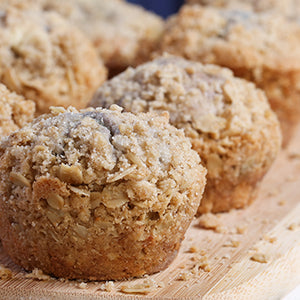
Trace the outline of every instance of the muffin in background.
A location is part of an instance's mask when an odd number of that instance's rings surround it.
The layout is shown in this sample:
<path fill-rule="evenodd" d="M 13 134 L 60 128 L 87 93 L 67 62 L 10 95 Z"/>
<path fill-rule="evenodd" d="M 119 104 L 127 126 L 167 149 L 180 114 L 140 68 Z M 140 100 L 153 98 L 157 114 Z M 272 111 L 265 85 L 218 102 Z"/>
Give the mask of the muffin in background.
<path fill-rule="evenodd" d="M 23 97 L 13 92 L 11 92 L 2 84 L 0 84 L 0 139 L 21 128 L 25 125 L 33 120 L 35 112 L 35 104 L 32 100 L 27 100 Z"/>
<path fill-rule="evenodd" d="M 191 141 L 193 149 L 197 151 L 201 158 L 203 165 L 208 169 L 207 183 L 198 213 L 227 211 L 234 208 L 242 208 L 248 205 L 255 197 L 262 178 L 269 169 L 277 155 L 281 144 L 281 136 L 279 123 L 275 114 L 271 109 L 263 91 L 256 88 L 254 84 L 233 76 L 231 70 L 212 65 L 204 65 L 200 63 L 173 56 L 167 56 L 139 66 L 135 69 L 131 68 L 103 84 L 98 90 L 90 105 L 94 107 L 108 107 L 113 104 L 119 105 L 126 110 L 134 113 L 143 112 L 159 112 L 168 111 L 170 115 L 170 123 L 176 127 L 184 130 L 185 134 Z"/>
<path fill-rule="evenodd" d="M 13 261 L 28 270 L 39 268 L 44 272 L 58 277 L 91 280 L 118 280 L 150 274 L 162 270 L 168 266 L 177 254 L 185 233 L 198 208 L 204 188 L 206 171 L 200 163 L 200 159 L 196 152 L 191 149 L 191 144 L 182 131 L 168 124 L 168 114 L 141 114 L 121 113 L 120 107 L 112 106 L 111 110 L 101 109 L 88 109 L 79 112 L 73 109 L 52 108 L 51 114 L 43 115 L 4 140 L 0 145 L 0 236 L 3 247 Z"/>
<path fill-rule="evenodd" d="M 259 13 L 264 12 L 269 12 L 271 11 L 282 15 L 292 19 L 297 19 L 300 15 L 300 0 L 241 0 L 243 1 L 237 0 L 186 0 L 187 3 L 192 4 L 199 4 L 205 6 L 209 6 L 213 7 L 230 9 L 247 10 Z"/>
<path fill-rule="evenodd" d="M 45 10 L 53 10 L 59 13 L 78 27 L 91 39 L 98 51 L 99 55 L 109 70 L 110 77 L 124 70 L 129 66 L 135 66 L 149 59 L 150 54 L 156 47 L 159 39 L 163 30 L 163 20 L 158 16 L 144 9 L 140 6 L 118 0 L 102 0 L 98 1 L 92 0 L 67 0 L 63 1 L 57 0 L 40 0 Z"/>
<path fill-rule="evenodd" d="M 283 146 L 287 145 L 300 119 L 300 88 L 298 83 L 300 79 L 300 27 L 298 23 L 290 21 L 274 13 L 255 14 L 249 11 L 225 10 L 194 5 L 183 7 L 178 14 L 169 19 L 160 46 L 160 53 L 166 52 L 200 62 L 217 64 L 231 69 L 236 76 L 244 78 L 253 82 L 265 91 L 272 108 L 276 113 L 280 121 L 283 135 Z"/>
<path fill-rule="evenodd" d="M 106 69 L 100 60 L 93 45 L 76 27 L 72 25 L 55 12 L 45 12 L 39 9 L 38 5 L 31 1 L 24 2 L 13 0 L 12 3 L 5 1 L 0 4 L 2 16 L 0 27 L 0 82 L 4 83 L 9 89 L 36 102 L 37 114 L 47 112 L 50 106 L 55 105 L 67 106 L 72 105 L 78 108 L 84 108 L 97 88 L 106 78 Z"/>

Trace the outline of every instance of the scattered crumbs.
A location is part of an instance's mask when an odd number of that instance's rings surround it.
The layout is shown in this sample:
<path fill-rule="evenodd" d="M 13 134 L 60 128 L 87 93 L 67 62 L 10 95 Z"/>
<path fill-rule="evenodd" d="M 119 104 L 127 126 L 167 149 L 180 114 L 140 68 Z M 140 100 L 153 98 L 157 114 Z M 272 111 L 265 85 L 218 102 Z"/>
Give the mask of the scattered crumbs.
<path fill-rule="evenodd" d="M 184 269 L 185 267 L 185 265 L 180 265 L 179 267 L 180 269 Z"/>
<path fill-rule="evenodd" d="M 288 230 L 295 231 L 299 228 L 299 224 L 293 223 L 288 226 Z"/>
<path fill-rule="evenodd" d="M 200 269 L 206 272 L 210 272 L 211 270 L 211 268 L 209 264 L 208 260 L 206 256 L 201 256 L 196 262 L 192 268 L 191 272 L 195 275 L 199 273 L 198 272 Z"/>
<path fill-rule="evenodd" d="M 213 230 L 218 233 L 227 233 L 228 231 L 227 227 L 223 226 L 223 225 L 220 221 L 218 216 L 214 214 L 210 213 L 208 213 L 201 216 L 198 221 L 198 226 L 205 229 Z"/>
<path fill-rule="evenodd" d="M 280 200 L 278 203 L 279 206 L 284 206 L 286 203 L 286 201 L 284 200 Z"/>
<path fill-rule="evenodd" d="M 108 292 L 112 292 L 114 289 L 114 282 L 110 281 L 107 281 L 101 285 L 98 290 Z"/>
<path fill-rule="evenodd" d="M 266 235 L 264 235 L 263 238 L 264 240 L 272 244 L 276 242 L 277 240 L 277 238 L 275 237 L 270 236 Z"/>
<path fill-rule="evenodd" d="M 180 273 L 179 272 L 178 278 L 177 276 L 176 280 L 181 281 L 187 281 L 192 278 L 192 273 L 189 271 L 184 271 Z"/>
<path fill-rule="evenodd" d="M 87 289 L 88 288 L 88 284 L 85 282 L 81 282 L 76 285 L 79 289 Z"/>
<path fill-rule="evenodd" d="M 13 277 L 12 271 L 9 269 L 0 264 L 0 279 L 9 279 Z"/>
<path fill-rule="evenodd" d="M 120 286 L 120 292 L 128 294 L 143 294 L 145 295 L 155 291 L 159 288 L 163 288 L 165 284 L 161 283 L 157 283 L 154 279 L 149 278 L 145 279 L 140 283 L 126 283 Z"/>
<path fill-rule="evenodd" d="M 207 254 L 206 250 L 203 249 L 198 252 L 201 256 L 203 256 Z"/>
<path fill-rule="evenodd" d="M 255 251 L 259 251 L 259 250 L 258 246 L 252 246 L 250 249 L 250 250 Z"/>
<path fill-rule="evenodd" d="M 190 253 L 195 253 L 199 252 L 199 249 L 195 246 L 191 246 L 188 251 Z"/>
<path fill-rule="evenodd" d="M 65 283 L 69 282 L 69 280 L 65 278 L 59 278 L 58 280 L 63 283 Z"/>
<path fill-rule="evenodd" d="M 35 279 L 36 280 L 43 281 L 47 281 L 51 279 L 51 277 L 50 276 L 43 273 L 43 271 L 37 268 L 34 268 L 32 272 L 28 274 L 25 275 L 25 278 Z"/>
<path fill-rule="evenodd" d="M 300 159 L 300 152 L 292 152 L 288 154 L 288 158 L 291 159 Z"/>
<path fill-rule="evenodd" d="M 236 233 L 239 234 L 244 234 L 247 230 L 248 227 L 245 225 L 243 226 L 237 226 L 236 229 Z"/>
<path fill-rule="evenodd" d="M 261 263 L 268 263 L 269 259 L 269 258 L 266 254 L 259 252 L 255 253 L 254 255 L 252 255 L 250 259 L 253 261 Z"/>
<path fill-rule="evenodd" d="M 227 233 L 228 231 L 227 227 L 223 226 L 218 226 L 215 228 L 215 232 L 218 233 Z"/>
<path fill-rule="evenodd" d="M 230 240 L 224 244 L 223 243 L 223 247 L 231 247 L 236 248 L 240 245 L 240 241 L 233 239 Z"/>
<path fill-rule="evenodd" d="M 229 254 L 226 254 L 222 256 L 222 259 L 230 259 L 231 258 Z"/>

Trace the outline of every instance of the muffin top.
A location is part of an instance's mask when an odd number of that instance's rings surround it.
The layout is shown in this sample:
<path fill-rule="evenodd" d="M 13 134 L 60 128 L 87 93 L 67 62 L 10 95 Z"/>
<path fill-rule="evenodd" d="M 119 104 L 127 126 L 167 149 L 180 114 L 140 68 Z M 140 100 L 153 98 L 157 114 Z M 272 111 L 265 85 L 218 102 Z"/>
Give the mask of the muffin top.
<path fill-rule="evenodd" d="M 1 43 L 0 48 L 0 81 L 13 91 L 35 101 L 38 113 L 46 112 L 51 105 L 60 105 L 67 106 L 71 104 L 76 107 L 84 107 L 91 97 L 94 91 L 106 77 L 106 70 L 98 57 L 95 49 L 88 39 L 84 37 L 82 33 L 55 12 L 43 12 L 30 1 L 26 1 L 22 4 L 15 0 L 7 5 L 5 1 L 0 4 L 1 13 L 0 34 Z"/>
<path fill-rule="evenodd" d="M 136 59 L 143 50 L 143 43 L 149 43 L 156 42 L 163 30 L 163 22 L 160 17 L 143 9 L 142 7 L 118 0 L 103 0 L 99 1 L 91 0 L 70 0 L 66 1 L 54 0 L 41 0 L 45 10 L 54 10 L 58 12 L 84 31 L 87 35 L 94 43 L 98 50 L 100 56 L 104 61 L 108 67 L 125 66 L 136 64 Z"/>
<path fill-rule="evenodd" d="M 298 18 L 300 10 L 300 0 L 283 0 L 285 1 L 279 0 L 245 0 L 241 1 L 237 0 L 186 0 L 187 3 L 194 4 L 200 4 L 204 6 L 223 7 L 221 8 L 238 9 L 249 10 L 260 13 L 260 12 L 271 11 L 279 13 L 289 18 Z"/>
<path fill-rule="evenodd" d="M 132 112 L 159 111 L 168 111 L 170 115 L 170 123 L 179 128 L 183 128 L 187 136 L 194 138 L 205 137 L 219 139 L 225 139 L 248 132 L 259 131 L 271 117 L 274 121 L 276 118 L 271 111 L 264 92 L 256 88 L 254 84 L 241 79 L 235 78 L 230 70 L 213 65 L 204 65 L 173 56 L 165 56 L 140 66 L 135 69 L 130 68 L 121 74 L 106 82 L 98 89 L 91 103 L 92 107 L 108 107 L 112 104 L 117 104 Z"/>
<path fill-rule="evenodd" d="M 214 63 L 231 68 L 255 68 L 264 67 L 270 69 L 291 70 L 300 68 L 300 27 L 298 23 L 290 21 L 279 15 L 274 13 L 266 13 L 256 14 L 250 11 L 218 9 L 196 5 L 191 6 L 187 5 L 182 7 L 178 14 L 169 18 L 160 46 L 160 52 L 167 52 L 195 60 L 208 63 Z"/>
<path fill-rule="evenodd" d="M 8 135 L 12 132 L 22 127 L 33 120 L 35 111 L 35 104 L 32 100 L 27 100 L 21 96 L 9 91 L 3 84 L 0 84 L 0 136 L 1 138 Z"/>
<path fill-rule="evenodd" d="M 130 113 L 121 113 L 119 107 L 113 105 L 112 110 L 100 109 L 89 109 L 78 112 L 74 109 L 52 108 L 52 114 L 41 116 L 32 123 L 12 135 L 3 141 L 0 148 L 1 152 L 2 197 L 11 197 L 5 193 L 9 185 L 12 194 L 19 198 L 20 187 L 33 189 L 33 202 L 28 205 L 43 205 L 40 201 L 46 201 L 50 222 L 52 209 L 71 214 L 77 222 L 91 228 L 99 216 L 101 223 L 108 219 L 114 224 L 119 224 L 122 218 L 125 219 L 123 227 L 139 215 L 142 221 L 149 219 L 147 214 L 153 211 L 163 218 L 169 215 L 170 211 L 181 209 L 183 213 L 195 213 L 203 191 L 206 170 L 200 165 L 200 158 L 191 148 L 191 144 L 182 132 L 169 124 L 167 113 L 160 116 L 149 113 L 136 116 Z M 17 206 L 27 203 L 28 199 L 18 199 Z M 55 221 L 61 216 L 56 213 Z M 79 198 L 73 201 L 75 193 Z M 189 202 L 188 208 L 183 207 Z"/>

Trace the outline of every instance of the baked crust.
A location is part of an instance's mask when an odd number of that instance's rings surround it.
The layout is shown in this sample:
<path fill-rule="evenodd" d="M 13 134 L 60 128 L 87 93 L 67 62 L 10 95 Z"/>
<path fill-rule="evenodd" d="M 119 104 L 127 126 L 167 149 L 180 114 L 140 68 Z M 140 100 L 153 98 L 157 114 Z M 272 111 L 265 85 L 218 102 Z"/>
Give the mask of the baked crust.
<path fill-rule="evenodd" d="M 117 0 L 103 0 L 99 1 L 91 0 L 62 1 L 58 0 L 41 0 L 45 9 L 57 11 L 77 26 L 92 40 L 98 51 L 99 55 L 109 69 L 110 77 L 124 70 L 129 66 L 135 66 L 149 59 L 150 54 L 157 46 L 157 44 L 163 30 L 163 20 L 158 16 L 144 9 L 140 6 Z"/>
<path fill-rule="evenodd" d="M 121 113 L 119 107 L 113 106 L 112 110 L 98 109 L 90 109 L 78 112 L 71 108 L 66 111 L 61 108 L 52 108 L 52 114 L 42 116 L 27 126 L 5 139 L 0 146 L 0 196 L 0 237 L 5 250 L 15 262 L 28 270 L 39 268 L 44 272 L 58 277 L 97 280 L 117 280 L 150 274 L 166 268 L 176 255 L 185 232 L 196 212 L 204 189 L 206 170 L 201 166 L 199 157 L 182 131 L 178 130 L 168 123 L 168 115 Z"/>
<path fill-rule="evenodd" d="M 299 0 L 283 0 L 285 1 L 279 0 L 242 0 L 244 1 L 236 0 L 186 0 L 187 3 L 192 4 L 199 4 L 204 6 L 208 6 L 221 8 L 232 9 L 239 9 L 253 11 L 258 13 L 265 12 L 272 12 L 279 13 L 289 18 L 298 19 L 300 12 L 300 4 Z"/>
<path fill-rule="evenodd" d="M 12 132 L 17 130 L 33 120 L 35 112 L 35 104 L 32 100 L 27 100 L 23 97 L 13 92 L 11 92 L 2 84 L 0 84 L 0 134 L 1 138 L 8 135 Z"/>
<path fill-rule="evenodd" d="M 130 69 L 103 84 L 98 90 L 90 105 L 95 106 L 108 107 L 112 104 L 117 104 L 134 113 L 150 111 L 161 112 L 166 111 L 170 112 L 170 123 L 176 127 L 184 130 L 186 136 L 190 138 L 193 147 L 198 153 L 208 171 L 207 184 L 199 212 L 211 212 L 227 211 L 233 208 L 242 208 L 251 202 L 262 178 L 272 164 L 278 153 L 281 143 L 281 137 L 278 120 L 271 109 L 263 91 L 256 88 L 254 84 L 233 76 L 231 70 L 212 65 L 205 65 L 173 56 L 165 56 L 140 66 L 135 69 Z"/>
<path fill-rule="evenodd" d="M 0 5 L 2 16 L 0 28 L 1 43 L 0 48 L 0 81 L 13 91 L 35 101 L 38 114 L 47 112 L 51 105 L 59 105 L 67 107 L 72 104 L 75 108 L 83 108 L 91 98 L 96 89 L 106 78 L 106 69 L 98 57 L 95 49 L 89 40 L 76 28 L 54 12 L 43 12 L 33 3 L 29 1 L 14 1 L 10 4 L 3 1 Z"/>
<path fill-rule="evenodd" d="M 300 117 L 300 92 L 298 82 L 300 74 L 300 26 L 295 22 L 289 21 L 280 15 L 273 13 L 267 13 L 255 14 L 249 11 L 218 9 L 195 5 L 193 6 L 184 6 L 178 14 L 168 20 L 165 32 L 161 41 L 160 52 L 167 52 L 193 60 L 220 65 L 232 69 L 235 75 L 252 81 L 265 91 L 272 108 L 277 114 L 282 125 L 283 139 L 283 146 L 287 145 L 296 122 Z"/>

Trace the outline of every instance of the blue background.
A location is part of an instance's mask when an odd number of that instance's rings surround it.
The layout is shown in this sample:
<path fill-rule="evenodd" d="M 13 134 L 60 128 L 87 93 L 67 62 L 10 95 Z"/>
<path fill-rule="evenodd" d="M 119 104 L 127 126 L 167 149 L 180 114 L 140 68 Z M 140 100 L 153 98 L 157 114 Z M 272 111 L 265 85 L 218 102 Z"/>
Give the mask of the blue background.
<path fill-rule="evenodd" d="M 128 0 L 128 2 L 141 5 L 145 7 L 147 9 L 153 11 L 158 14 L 165 18 L 166 17 L 177 12 L 181 5 L 183 4 L 184 0 Z"/>

